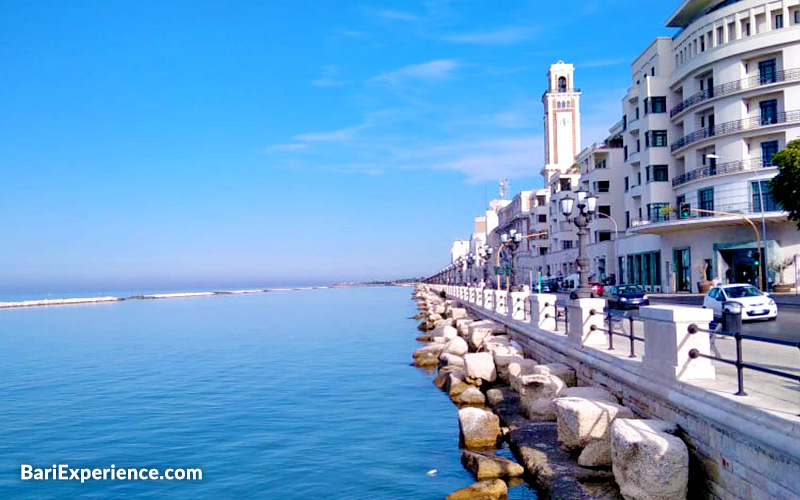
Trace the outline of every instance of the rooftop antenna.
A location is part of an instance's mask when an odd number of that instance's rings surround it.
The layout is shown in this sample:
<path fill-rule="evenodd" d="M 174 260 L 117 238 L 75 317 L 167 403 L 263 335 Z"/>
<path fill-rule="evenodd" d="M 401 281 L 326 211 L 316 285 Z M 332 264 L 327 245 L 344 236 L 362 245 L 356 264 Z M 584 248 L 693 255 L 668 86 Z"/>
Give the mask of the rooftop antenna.
<path fill-rule="evenodd" d="M 500 200 L 504 200 L 508 199 L 509 191 L 510 187 L 509 182 L 507 178 L 506 178 L 499 180 L 500 194 Z"/>

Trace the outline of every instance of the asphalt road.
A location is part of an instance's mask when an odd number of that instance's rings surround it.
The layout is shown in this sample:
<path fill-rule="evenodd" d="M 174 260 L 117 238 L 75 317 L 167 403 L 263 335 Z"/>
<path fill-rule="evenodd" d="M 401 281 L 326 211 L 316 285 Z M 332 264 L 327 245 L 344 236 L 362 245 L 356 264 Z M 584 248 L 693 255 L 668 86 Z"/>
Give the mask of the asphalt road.
<path fill-rule="evenodd" d="M 761 336 L 783 340 L 800 341 L 800 304 L 782 304 L 779 300 L 778 305 L 778 318 L 774 321 L 760 321 L 744 322 L 742 333 L 746 334 Z M 703 297 L 690 296 L 686 297 L 651 297 L 651 304 L 668 304 L 702 306 Z"/>

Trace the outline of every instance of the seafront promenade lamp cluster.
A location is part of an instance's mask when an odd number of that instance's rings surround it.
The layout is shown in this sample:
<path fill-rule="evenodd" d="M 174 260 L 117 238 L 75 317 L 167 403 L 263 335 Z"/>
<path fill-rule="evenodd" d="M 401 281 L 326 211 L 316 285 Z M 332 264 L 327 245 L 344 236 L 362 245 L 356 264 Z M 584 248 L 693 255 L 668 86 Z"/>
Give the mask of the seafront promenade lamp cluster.
<path fill-rule="evenodd" d="M 590 298 L 592 294 L 588 281 L 589 264 L 586 247 L 587 243 L 588 227 L 591 218 L 596 211 L 597 197 L 588 193 L 587 191 L 580 189 L 574 194 L 576 195 L 574 199 L 568 196 L 560 200 L 560 209 L 565 218 L 569 219 L 572 215 L 575 205 L 579 209 L 572 219 L 578 230 L 578 248 L 579 252 L 577 261 L 579 277 L 580 277 L 578 291 L 572 296 L 575 298 Z"/>
<path fill-rule="evenodd" d="M 491 258 L 494 252 L 494 250 L 491 246 L 487 245 L 483 245 L 479 250 L 479 255 L 482 259 L 483 273 L 483 277 L 484 283 L 488 282 L 488 268 L 487 263 L 491 261 Z"/>
<path fill-rule="evenodd" d="M 510 291 L 512 283 L 511 284 L 513 273 L 513 261 L 514 253 L 518 246 L 522 241 L 523 235 L 515 229 L 511 229 L 508 233 L 504 233 L 500 235 L 501 244 L 497 254 L 497 261 L 496 265 L 497 275 L 506 275 L 506 285 L 507 291 Z M 501 252 L 504 247 L 509 248 L 510 256 L 508 264 L 501 267 L 500 262 Z M 498 279 L 498 290 L 500 287 L 500 282 Z"/>

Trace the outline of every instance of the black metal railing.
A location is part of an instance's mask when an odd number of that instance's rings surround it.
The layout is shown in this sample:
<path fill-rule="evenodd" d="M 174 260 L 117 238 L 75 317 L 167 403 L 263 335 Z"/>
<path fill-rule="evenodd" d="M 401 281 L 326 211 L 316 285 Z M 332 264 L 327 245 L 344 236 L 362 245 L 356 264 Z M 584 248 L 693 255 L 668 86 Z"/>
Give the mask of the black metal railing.
<path fill-rule="evenodd" d="M 717 165 L 710 165 L 681 174 L 673 178 L 672 182 L 673 188 L 692 181 L 704 178 L 734 173 L 754 169 L 761 168 L 764 161 L 760 158 L 752 158 L 716 164 Z M 774 165 L 763 165 L 769 167 Z"/>
<path fill-rule="evenodd" d="M 693 219 L 702 219 L 715 217 L 738 216 L 743 218 L 754 215 L 760 215 L 762 212 L 757 204 L 752 203 L 748 201 L 731 203 L 732 202 L 718 202 L 709 205 L 691 206 L 689 213 L 681 213 L 681 206 L 674 207 L 670 206 L 668 212 L 664 210 L 655 210 L 646 218 L 631 221 L 631 227 L 635 228 L 652 224 L 670 222 L 675 222 Z M 775 206 L 774 202 L 764 199 L 765 213 L 783 211 L 779 206 Z M 716 211 L 725 213 L 709 213 L 696 210 L 692 210 L 692 208 Z"/>
<path fill-rule="evenodd" d="M 683 101 L 670 110 L 670 118 L 674 117 L 690 107 L 712 98 L 724 96 L 744 90 L 748 90 L 762 86 L 787 81 L 792 81 L 800 79 L 800 68 L 791 69 L 778 71 L 772 74 L 764 75 L 759 75 L 718 85 L 694 94 Z"/>
<path fill-rule="evenodd" d="M 714 356 L 700 353 L 698 349 L 691 349 L 688 354 L 691 359 L 704 358 L 735 366 L 737 371 L 737 396 L 747 396 L 744 387 L 744 370 L 748 369 L 800 382 L 800 375 L 756 364 L 744 362 L 742 340 L 748 340 L 797 348 L 800 354 L 800 341 L 789 341 L 753 335 L 742 334 L 740 330 L 728 331 L 701 328 L 694 324 L 688 326 L 688 333 L 693 334 L 701 332 L 711 335 L 721 335 L 735 338 L 736 345 L 736 359 L 724 358 L 720 355 Z"/>
<path fill-rule="evenodd" d="M 646 339 L 635 335 L 635 321 L 644 321 L 633 311 L 625 311 L 610 309 L 605 317 L 607 328 L 599 327 L 595 325 L 590 325 L 590 331 L 601 331 L 607 333 L 609 343 L 608 350 L 614 350 L 614 336 L 624 337 L 629 340 L 629 358 L 635 358 L 635 342 L 638 341 L 644 343 Z M 628 332 L 625 333 L 623 325 L 618 332 L 615 328 L 616 323 L 622 326 L 626 319 L 628 323 Z M 590 316 L 603 313 L 592 308 L 590 311 Z"/>
<path fill-rule="evenodd" d="M 567 333 L 568 331 L 568 306 L 566 302 L 561 300 L 557 300 L 553 305 L 548 302 L 544 303 L 546 309 L 552 305 L 555 311 L 555 315 L 551 315 L 549 312 L 545 314 L 545 318 L 554 318 L 556 325 L 556 330 L 558 330 L 558 322 L 563 320 L 564 324 L 564 332 Z"/>
<path fill-rule="evenodd" d="M 671 145 L 671 151 L 673 152 L 694 143 L 707 138 L 735 133 L 746 130 L 750 130 L 772 125 L 786 123 L 792 123 L 800 121 L 800 110 L 793 110 L 776 113 L 768 116 L 758 116 L 726 122 L 712 127 L 705 127 L 699 130 L 693 132 L 683 137 Z"/>

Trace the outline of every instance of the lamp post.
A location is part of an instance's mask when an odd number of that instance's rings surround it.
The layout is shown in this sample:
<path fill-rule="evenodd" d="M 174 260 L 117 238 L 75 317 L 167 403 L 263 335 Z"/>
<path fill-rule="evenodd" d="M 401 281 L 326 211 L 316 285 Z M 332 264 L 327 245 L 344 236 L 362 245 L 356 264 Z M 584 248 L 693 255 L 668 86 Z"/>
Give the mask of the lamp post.
<path fill-rule="evenodd" d="M 579 250 L 578 263 L 580 280 L 578 289 L 576 294 L 578 299 L 585 298 L 591 298 L 592 293 L 588 283 L 588 267 L 589 263 L 586 253 L 586 241 L 588 233 L 588 226 L 591 219 L 591 215 L 595 213 L 597 201 L 597 197 L 588 193 L 587 191 L 581 189 L 576 192 L 576 198 L 567 197 L 560 199 L 560 209 L 565 218 L 570 218 L 575 204 L 578 208 L 578 212 L 573 218 L 573 222 L 578 229 L 578 240 Z"/>
<path fill-rule="evenodd" d="M 761 181 L 759 178 L 756 182 L 758 187 L 758 191 L 759 203 L 761 211 L 761 225 L 760 260 L 761 258 L 760 270 L 762 278 L 762 287 L 765 292 L 768 291 L 767 266 L 767 260 L 766 229 L 765 212 L 766 208 L 764 204 L 764 200 L 761 185 Z M 705 157 L 713 160 L 727 158 L 722 156 L 713 153 L 707 155 Z M 728 158 L 729 160 L 739 161 L 734 158 Z"/>
<path fill-rule="evenodd" d="M 617 267 L 619 267 L 618 244 L 617 245 L 618 235 L 618 227 L 617 223 L 614 218 L 608 215 L 601 212 L 597 212 L 597 216 L 609 219 L 613 223 L 614 227 L 615 234 L 614 241 L 615 260 L 614 267 L 616 269 L 615 280 L 615 284 L 619 282 L 619 275 L 622 270 Z"/>
<path fill-rule="evenodd" d="M 466 259 L 467 277 L 467 284 L 472 283 L 474 279 L 473 276 L 473 266 L 476 260 L 475 253 L 469 253 Z"/>
<path fill-rule="evenodd" d="M 488 281 L 488 268 L 487 264 L 491 261 L 491 256 L 493 255 L 494 249 L 487 245 L 483 245 L 480 250 L 480 256 L 482 260 L 483 274 L 482 278 L 485 285 Z"/>
<path fill-rule="evenodd" d="M 511 276 L 513 272 L 513 259 L 514 253 L 519 243 L 523 240 L 523 235 L 512 228 L 508 233 L 504 233 L 500 235 L 501 244 L 497 251 L 496 260 L 496 265 L 499 276 L 500 272 L 500 260 L 503 248 L 508 247 L 510 252 L 509 267 L 505 269 L 506 279 L 506 285 L 507 291 L 510 291 L 511 285 Z M 497 289 L 500 290 L 500 281 L 498 278 Z"/>

